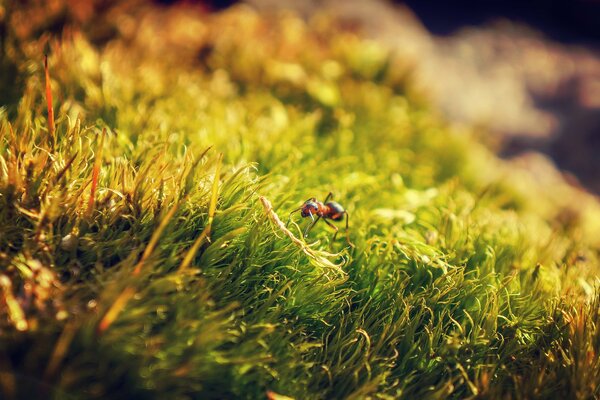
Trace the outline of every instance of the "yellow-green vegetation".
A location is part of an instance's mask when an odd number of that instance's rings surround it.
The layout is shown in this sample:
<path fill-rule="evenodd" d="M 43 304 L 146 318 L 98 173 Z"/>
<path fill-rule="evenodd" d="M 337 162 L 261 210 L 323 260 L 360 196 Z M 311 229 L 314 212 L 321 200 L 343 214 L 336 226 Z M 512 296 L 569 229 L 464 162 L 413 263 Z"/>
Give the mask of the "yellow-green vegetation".
<path fill-rule="evenodd" d="M 292 398 L 301 399 L 592 398 L 600 395 L 600 299 L 597 291 L 600 209 L 592 199 L 556 179 L 539 179 L 496 157 L 469 132 L 453 132 L 411 84 L 410 63 L 322 16 L 307 23 L 291 15 L 262 17 L 243 7 L 222 13 L 203 17 L 185 9 L 112 15 L 114 36 L 92 45 L 88 31 L 67 30 L 56 38 L 19 36 L 3 10 L 2 71 L 9 71 L 1 79 L 0 139 L 0 391 L 2 398 L 161 399 Z M 330 244 L 331 230 L 323 223 L 302 240 L 298 214 L 285 230 L 288 213 L 312 195 L 322 200 L 330 190 L 350 214 L 351 249 L 342 237 Z M 47 49 L 56 128 L 49 124 L 43 56 Z"/>

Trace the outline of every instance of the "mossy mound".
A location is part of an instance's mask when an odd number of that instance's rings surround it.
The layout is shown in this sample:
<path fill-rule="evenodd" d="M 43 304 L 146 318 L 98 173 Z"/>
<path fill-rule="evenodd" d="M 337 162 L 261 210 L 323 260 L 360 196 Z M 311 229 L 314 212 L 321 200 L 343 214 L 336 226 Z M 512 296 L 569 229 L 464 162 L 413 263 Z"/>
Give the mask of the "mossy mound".
<path fill-rule="evenodd" d="M 324 16 L 307 23 L 292 15 L 260 16 L 240 6 L 220 14 L 204 15 L 191 8 L 143 9 L 111 15 L 112 36 L 92 45 L 89 31 L 64 30 L 60 39 L 22 37 L 5 14 L 2 69 L 16 73 L 0 89 L 19 98 L 0 109 L 0 346 L 0 388 L 5 398 L 244 398 L 351 399 L 432 398 L 588 398 L 600 395 L 600 330 L 597 291 L 600 209 L 594 199 L 567 185 L 546 166 L 536 178 L 517 165 L 501 161 L 470 132 L 454 132 L 411 84 L 409 63 Z M 323 223 L 302 241 L 297 214 L 287 229 L 280 223 L 308 197 L 324 198 L 329 191 L 349 211 L 351 247 Z M 57 117 L 55 130 L 47 122 L 43 49 L 48 42 L 51 85 Z"/>

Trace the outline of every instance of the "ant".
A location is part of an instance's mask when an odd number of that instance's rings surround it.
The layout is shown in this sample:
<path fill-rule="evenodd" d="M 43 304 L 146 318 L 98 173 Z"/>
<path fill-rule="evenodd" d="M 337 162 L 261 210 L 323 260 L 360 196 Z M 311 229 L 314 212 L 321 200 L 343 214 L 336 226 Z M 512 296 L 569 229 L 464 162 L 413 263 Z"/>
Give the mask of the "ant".
<path fill-rule="evenodd" d="M 335 241 L 339 228 L 327 220 L 339 221 L 346 217 L 346 239 L 348 244 L 352 247 L 355 247 L 350 241 L 348 233 L 348 212 L 338 203 L 334 201 L 329 201 L 332 196 L 331 191 L 326 197 L 324 202 L 320 202 L 315 198 L 310 198 L 304 202 L 302 206 L 296 209 L 291 212 L 286 226 L 290 222 L 293 212 L 301 211 L 301 217 L 309 217 L 313 220 L 306 228 L 304 232 L 304 237 L 306 238 L 309 232 L 322 217 L 325 223 L 335 230 L 331 243 Z"/>

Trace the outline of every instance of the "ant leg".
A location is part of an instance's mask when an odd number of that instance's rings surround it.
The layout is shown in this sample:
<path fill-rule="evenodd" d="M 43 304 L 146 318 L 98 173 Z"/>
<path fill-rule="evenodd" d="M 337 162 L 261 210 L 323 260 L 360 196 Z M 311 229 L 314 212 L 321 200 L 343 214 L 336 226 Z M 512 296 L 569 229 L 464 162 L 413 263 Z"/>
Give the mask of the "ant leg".
<path fill-rule="evenodd" d="M 289 215 L 289 217 L 286 223 L 286 227 L 288 226 L 291 220 L 292 214 L 293 214 L 298 211 L 302 209 L 302 207 L 300 207 L 292 211 Z"/>
<path fill-rule="evenodd" d="M 331 223 L 325 219 L 324 220 L 329 226 L 335 230 L 335 232 L 334 234 L 331 242 L 330 245 L 332 245 L 336 238 L 337 234 L 339 230 L 339 228 Z"/>
<path fill-rule="evenodd" d="M 349 236 L 349 215 L 347 211 L 344 211 L 344 212 L 346 216 L 346 240 L 349 246 L 350 245 L 351 247 L 355 247 L 353 243 L 350 241 Z"/>
<path fill-rule="evenodd" d="M 305 239 L 307 237 L 310 230 L 311 230 L 321 217 L 320 216 L 316 216 L 318 217 L 312 221 L 307 227 L 305 230 L 304 235 Z M 311 216 L 312 218 L 312 213 Z"/>
<path fill-rule="evenodd" d="M 327 203 L 329 199 L 331 199 L 333 195 L 332 192 L 329 192 L 329 193 L 325 199 L 323 203 Z"/>

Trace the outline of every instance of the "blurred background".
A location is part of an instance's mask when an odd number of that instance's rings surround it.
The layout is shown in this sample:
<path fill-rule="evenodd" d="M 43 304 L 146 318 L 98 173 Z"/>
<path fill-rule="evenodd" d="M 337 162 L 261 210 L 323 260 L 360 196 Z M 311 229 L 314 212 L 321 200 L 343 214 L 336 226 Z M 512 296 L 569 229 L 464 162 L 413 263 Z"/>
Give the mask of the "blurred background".
<path fill-rule="evenodd" d="M 600 195 L 600 57 L 600 0 L 532 0 L 528 1 L 466 0 L 447 2 L 428 0 L 248 0 L 89 0 L 25 0 L 7 3 L 14 8 L 30 10 L 38 6 L 44 8 L 37 31 L 58 30 L 66 23 L 88 25 L 94 20 L 91 37 L 100 43 L 111 35 L 110 24 L 97 23 L 113 10 L 152 4 L 158 7 L 192 7 L 208 14 L 242 2 L 265 14 L 290 9 L 306 18 L 325 12 L 339 18 L 346 26 L 390 47 L 414 68 L 414 78 L 423 94 L 454 124 L 473 127 L 481 133 L 482 139 L 503 156 L 535 168 L 535 163 L 555 163 L 570 182 Z M 34 13 L 20 15 L 17 11 L 13 17 L 28 19 L 29 30 L 19 33 L 24 36 L 35 35 Z"/>
<path fill-rule="evenodd" d="M 326 10 L 348 22 L 361 27 L 367 35 L 392 47 L 415 65 L 415 76 L 423 90 L 449 119 L 455 123 L 481 127 L 482 132 L 494 134 L 484 140 L 495 145 L 502 156 L 515 158 L 524 163 L 539 162 L 538 153 L 546 154 L 565 174 L 568 180 L 598 194 L 600 187 L 600 0 L 505 1 L 497 0 L 478 1 L 468 0 L 445 2 L 429 0 L 387 1 L 382 0 L 314 1 L 247 0 L 254 6 L 266 12 L 276 9 L 293 8 L 308 17 L 318 11 Z M 227 6 L 228 2 L 215 2 L 214 7 Z"/>

